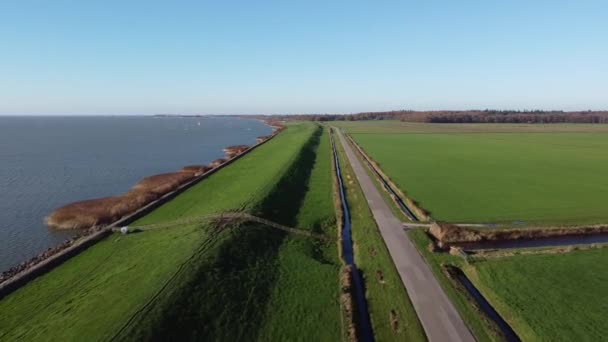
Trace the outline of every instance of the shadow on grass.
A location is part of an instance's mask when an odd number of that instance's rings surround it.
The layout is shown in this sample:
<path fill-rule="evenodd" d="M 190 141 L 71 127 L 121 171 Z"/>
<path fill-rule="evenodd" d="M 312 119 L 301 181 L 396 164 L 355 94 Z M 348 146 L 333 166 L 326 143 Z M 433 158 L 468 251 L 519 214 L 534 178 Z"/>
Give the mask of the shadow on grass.
<path fill-rule="evenodd" d="M 316 151 L 320 141 L 322 130 L 319 126 L 316 131 L 307 143 L 303 147 L 295 161 L 287 171 L 283 177 L 277 184 L 274 190 L 255 208 L 256 215 L 289 226 L 296 226 L 296 218 L 305 196 L 308 189 L 308 185 L 312 170 L 316 157 Z"/>
<path fill-rule="evenodd" d="M 277 255 L 287 233 L 269 229 L 256 223 L 247 223 L 238 227 L 219 231 L 211 244 L 197 253 L 153 302 L 133 319 L 117 338 L 121 340 L 190 341 L 194 340 L 225 341 L 253 340 L 258 334 L 272 289 L 277 279 Z M 267 198 L 256 207 L 255 214 L 286 225 L 293 226 L 306 192 L 322 131 L 320 126 L 302 149 L 298 156 Z"/>

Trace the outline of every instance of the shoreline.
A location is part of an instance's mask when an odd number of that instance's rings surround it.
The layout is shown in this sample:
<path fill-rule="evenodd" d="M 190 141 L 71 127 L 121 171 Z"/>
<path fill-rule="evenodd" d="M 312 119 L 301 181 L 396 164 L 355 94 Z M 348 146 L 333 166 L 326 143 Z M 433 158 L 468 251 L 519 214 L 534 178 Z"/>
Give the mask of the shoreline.
<path fill-rule="evenodd" d="M 158 207 L 167 202 L 211 175 L 275 137 L 284 130 L 285 126 L 278 122 L 266 120 L 264 123 L 272 129 L 272 132 L 261 141 L 256 139 L 256 143 L 232 157 L 188 181 L 182 184 L 175 189 L 162 195 L 158 198 L 146 204 L 132 212 L 106 225 L 95 226 L 85 229 L 76 229 L 76 235 L 24 261 L 0 273 L 0 299 L 36 277 L 45 273 L 72 257 L 78 254 L 95 243 L 102 240 L 108 234 L 88 245 L 81 243 L 95 234 L 105 235 L 99 232 L 106 231 L 111 233 L 111 229 L 117 227 L 126 225 L 144 216 Z M 59 263 L 50 263 L 48 269 L 43 267 L 40 271 L 36 267 L 42 264 L 52 258 L 57 258 Z M 18 282 L 22 278 L 27 278 L 28 280 L 12 289 L 12 282 Z M 64 254 L 70 254 L 68 258 L 62 259 Z M 71 249 L 80 249 L 75 252 Z M 28 273 L 33 273 L 33 277 Z M 4 292 L 8 289 L 8 293 Z"/>

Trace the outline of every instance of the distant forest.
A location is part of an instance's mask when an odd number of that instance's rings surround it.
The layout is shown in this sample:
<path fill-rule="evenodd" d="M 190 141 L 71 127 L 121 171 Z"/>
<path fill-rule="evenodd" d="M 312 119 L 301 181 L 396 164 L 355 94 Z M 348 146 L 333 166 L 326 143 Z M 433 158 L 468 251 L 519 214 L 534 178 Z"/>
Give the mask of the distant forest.
<path fill-rule="evenodd" d="M 532 123 L 587 123 L 608 124 L 608 111 L 579 111 L 575 112 L 553 111 L 543 111 L 539 110 L 531 111 L 499 110 L 479 110 L 457 111 L 416 111 L 403 110 L 399 111 L 379 112 L 368 112 L 353 114 L 312 114 L 290 115 L 271 115 L 274 120 L 301 120 L 324 121 L 347 121 L 370 120 L 398 120 L 406 122 L 445 123 L 522 123 L 527 124 Z"/>

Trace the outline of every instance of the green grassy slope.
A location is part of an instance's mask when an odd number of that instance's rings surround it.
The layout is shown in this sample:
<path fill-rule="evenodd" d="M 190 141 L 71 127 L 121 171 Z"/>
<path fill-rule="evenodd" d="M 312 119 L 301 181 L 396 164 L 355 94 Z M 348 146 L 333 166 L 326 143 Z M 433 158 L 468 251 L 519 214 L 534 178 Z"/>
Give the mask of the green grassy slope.
<path fill-rule="evenodd" d="M 366 295 L 373 332 L 377 341 L 422 341 L 426 339 L 422 328 L 393 263 L 390 257 L 354 174 L 344 154 L 342 146 L 336 138 L 337 147 L 347 199 L 351 215 L 352 235 L 354 245 L 355 261 L 363 276 L 366 289 Z M 391 311 L 395 312 L 397 319 L 396 331 L 391 325 Z"/>
<path fill-rule="evenodd" d="M 305 337 L 310 340 L 321 341 L 339 341 L 341 337 L 338 275 L 340 263 L 335 240 L 323 242 L 297 237 L 288 237 L 279 250 L 277 266 L 278 270 L 278 279 L 271 293 L 264 317 L 264 323 L 259 336 L 259 341 L 279 341 L 292 340 Z M 303 200 L 294 221 L 296 227 L 312 230 L 333 238 L 337 237 L 335 214 L 332 194 L 331 153 L 327 131 L 323 132 L 314 159 L 314 164 Z"/>
<path fill-rule="evenodd" d="M 547 134 L 480 134 L 353 134 L 354 139 L 370 154 L 401 189 L 427 209 L 435 219 L 457 222 L 499 222 L 524 221 L 531 224 L 550 223 L 588 223 L 608 221 L 608 214 L 604 205 L 608 191 L 608 182 L 603 175 L 608 173 L 608 134 L 557 133 Z"/>
<path fill-rule="evenodd" d="M 268 228 L 247 225 L 235 231 L 212 232 L 199 225 L 195 225 L 140 233 L 123 236 L 115 235 L 101 242 L 42 277 L 0 301 L 0 340 L 76 340 L 82 337 L 104 339 L 113 337 L 136 313 L 149 308 L 148 304 L 153 297 L 160 303 L 164 299 L 180 293 L 180 286 L 193 285 L 186 281 L 197 277 L 185 276 L 184 270 L 214 270 L 214 273 L 206 273 L 209 286 L 213 276 L 234 276 L 235 281 L 250 280 L 235 290 L 245 288 L 248 283 L 254 289 L 266 288 L 263 273 L 256 272 L 254 261 L 241 268 L 241 262 L 248 261 L 250 255 L 260 251 L 260 270 L 268 270 L 284 236 L 280 234 L 268 234 Z M 249 209 L 259 214 L 266 214 L 259 206 L 277 189 L 277 183 L 298 157 L 298 152 L 316 130 L 312 124 L 293 126 L 277 137 L 184 193 L 141 220 L 137 224 L 155 223 L 227 210 Z M 228 298 L 215 298 L 213 303 L 229 307 Z M 226 322 L 220 317 L 208 325 Z M 224 291 L 218 294 L 233 295 L 239 292 Z M 201 331 L 202 336 L 212 335 L 212 331 Z M 252 277 L 244 276 L 235 270 L 245 269 L 244 273 Z M 265 297 L 260 296 L 260 305 L 264 304 Z M 199 298 L 199 303 L 205 303 L 204 298 Z M 255 249 L 250 254 L 247 248 Z M 223 312 L 235 313 L 227 309 Z M 235 318 L 229 315 L 225 319 Z"/>
<path fill-rule="evenodd" d="M 608 252 L 605 248 L 560 254 L 517 256 L 474 263 L 473 267 L 465 268 L 465 272 L 500 314 L 512 327 L 524 341 L 599 341 L 608 336 L 608 323 L 606 319 L 608 308 L 606 301 L 608 297 L 608 273 L 605 266 L 608 262 Z"/>

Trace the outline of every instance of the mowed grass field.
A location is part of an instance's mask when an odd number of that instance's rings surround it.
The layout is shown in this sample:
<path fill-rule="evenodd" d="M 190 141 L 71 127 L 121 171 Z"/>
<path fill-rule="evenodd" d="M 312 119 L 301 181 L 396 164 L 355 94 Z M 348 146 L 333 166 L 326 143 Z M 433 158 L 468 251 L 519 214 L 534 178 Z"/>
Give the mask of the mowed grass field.
<path fill-rule="evenodd" d="M 335 121 L 331 122 L 332 126 L 340 127 L 349 133 L 375 133 L 392 134 L 415 133 L 538 133 L 546 133 L 550 132 L 557 133 L 577 133 L 608 132 L 608 125 L 588 124 L 479 124 L 474 123 L 468 124 L 441 124 L 429 123 L 403 122 L 395 120 L 377 120 L 373 121 Z"/>
<path fill-rule="evenodd" d="M 605 268 L 608 263 L 608 250 L 604 248 L 560 254 L 518 256 L 475 262 L 472 266 L 464 267 L 465 272 L 475 285 L 516 332 L 523 341 L 603 341 L 608 335 L 608 322 L 606 318 L 608 314 L 608 273 Z"/>
<path fill-rule="evenodd" d="M 201 223 L 126 235 L 113 235 L 0 301 L 0 340 L 105 340 L 114 338 L 122 340 L 162 338 L 221 340 L 250 340 L 273 338 L 297 339 L 304 333 L 319 339 L 339 337 L 338 274 L 339 266 L 333 246 L 322 245 L 256 224 L 243 224 L 238 227 L 218 230 Z M 331 186 L 323 194 L 319 187 L 328 180 L 319 175 L 326 166 L 316 162 L 318 149 L 328 147 L 317 126 L 310 124 L 293 125 L 276 138 L 195 186 L 139 221 L 136 226 L 227 211 L 244 210 L 285 224 L 296 225 L 333 235 Z M 276 288 L 280 285 L 285 287 L 285 295 Z M 281 300 L 291 296 L 294 304 Z M 288 311 L 293 317 L 285 317 Z"/>
<path fill-rule="evenodd" d="M 381 133 L 353 133 L 353 138 L 380 166 L 387 175 L 409 196 L 430 212 L 433 219 L 454 222 L 511 222 L 516 221 L 520 224 L 580 224 L 608 222 L 608 214 L 604 204 L 608 198 L 608 180 L 604 175 L 608 173 L 608 133 L 580 133 L 546 132 L 537 127 L 538 133 L 407 133 L 389 134 Z M 355 131 L 364 130 L 364 124 L 358 124 Z M 562 129 L 571 128 L 576 125 L 564 125 Z M 379 129 L 372 124 L 370 131 Z"/>

